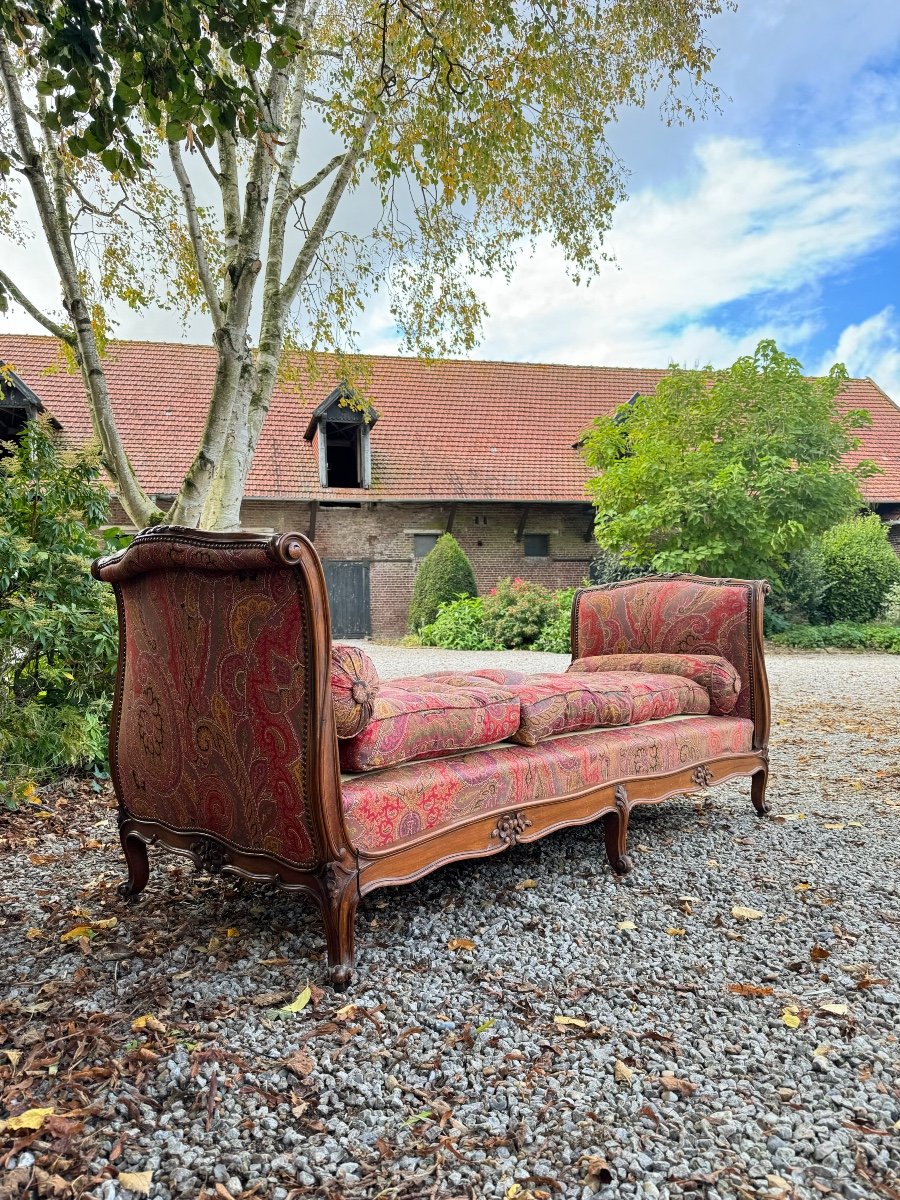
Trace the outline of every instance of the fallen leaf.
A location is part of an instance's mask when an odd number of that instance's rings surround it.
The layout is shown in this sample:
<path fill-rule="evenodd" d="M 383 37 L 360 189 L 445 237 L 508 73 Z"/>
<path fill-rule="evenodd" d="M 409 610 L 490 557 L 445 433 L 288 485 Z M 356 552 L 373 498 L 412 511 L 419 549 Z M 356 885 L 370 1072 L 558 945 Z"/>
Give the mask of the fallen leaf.
<path fill-rule="evenodd" d="M 532 889 L 537 887 L 537 881 L 529 878 L 519 881 L 515 886 L 515 890 L 519 891 L 523 890 Z"/>
<path fill-rule="evenodd" d="M 20 1060 L 22 1052 L 16 1049 L 5 1049 L 4 1054 L 15 1070 Z"/>
<path fill-rule="evenodd" d="M 305 1049 L 300 1049 L 287 1060 L 285 1065 L 295 1074 L 300 1078 L 304 1078 L 312 1072 L 315 1067 L 315 1063 L 309 1052 Z"/>
<path fill-rule="evenodd" d="M 229 1190 L 220 1182 L 216 1182 L 215 1187 L 215 1193 L 223 1200 L 234 1200 L 234 1198 Z"/>
<path fill-rule="evenodd" d="M 793 892 L 802 892 L 810 889 L 812 885 L 807 882 L 801 882 L 794 885 Z"/>
<path fill-rule="evenodd" d="M 684 1097 L 690 1096 L 693 1092 L 697 1090 L 698 1085 L 690 1081 L 680 1079 L 665 1071 L 660 1077 L 660 1082 L 665 1090 L 676 1092 Z"/>
<path fill-rule="evenodd" d="M 120 1172 L 118 1176 L 118 1183 L 124 1188 L 140 1195 L 149 1195 L 153 1174 L 151 1170 L 135 1172 Z"/>
<path fill-rule="evenodd" d="M 166 1026 L 151 1014 L 144 1014 L 133 1021 L 131 1027 L 133 1031 L 138 1032 L 144 1029 L 160 1033 L 165 1032 Z"/>
<path fill-rule="evenodd" d="M 819 1006 L 819 1010 L 833 1015 L 840 1016 L 846 1015 L 849 1010 L 849 1005 L 845 1003 L 824 1003 Z"/>
<path fill-rule="evenodd" d="M 824 947 L 817 945 L 813 945 L 810 951 L 810 957 L 812 961 L 823 961 L 830 957 L 830 951 Z"/>
<path fill-rule="evenodd" d="M 782 1013 L 782 1019 L 784 1024 L 791 1029 L 795 1029 L 799 1027 L 801 1023 L 798 1009 L 794 1006 L 785 1007 Z"/>
<path fill-rule="evenodd" d="M 833 1045 L 826 1043 L 822 1043 L 813 1050 L 813 1056 L 825 1056 L 833 1050 Z"/>
<path fill-rule="evenodd" d="M 697 897 L 687 896 L 679 896 L 678 901 L 680 906 L 685 915 L 693 915 L 693 906 L 697 901 Z"/>
<path fill-rule="evenodd" d="M 308 1004 L 312 995 L 311 989 L 308 984 L 290 1004 L 279 1009 L 280 1012 L 299 1013 L 303 1011 Z"/>
<path fill-rule="evenodd" d="M 588 1028 L 589 1023 L 585 1020 L 564 1015 L 555 1015 L 553 1019 L 554 1023 L 560 1026 L 573 1026 L 581 1028 Z"/>
<path fill-rule="evenodd" d="M 608 1163 L 601 1155 L 591 1155 L 583 1160 L 586 1173 L 586 1180 L 590 1183 L 595 1182 L 604 1187 L 613 1181 L 613 1175 Z"/>
<path fill-rule="evenodd" d="M 272 1007 L 285 999 L 290 993 L 283 990 L 279 991 L 266 992 L 255 995 L 251 999 L 251 1003 L 257 1006 L 264 1007 Z"/>
<path fill-rule="evenodd" d="M 433 1114 L 431 1109 L 425 1109 L 409 1117 L 404 1121 L 404 1125 L 411 1126 L 421 1121 L 431 1118 Z"/>
<path fill-rule="evenodd" d="M 849 821 L 847 823 L 848 827 L 863 827 L 863 823 L 858 821 Z"/>
<path fill-rule="evenodd" d="M 112 929 L 118 926 L 118 917 L 112 917 L 105 919 L 99 920 L 94 923 L 95 927 L 101 929 Z"/>
<path fill-rule="evenodd" d="M 77 941 L 83 937 L 88 937 L 92 935 L 91 925 L 83 924 L 74 927 L 60 936 L 60 942 L 66 942 Z"/>
<path fill-rule="evenodd" d="M 54 1113 L 55 1109 L 51 1107 L 30 1109 L 0 1122 L 0 1129 L 21 1130 L 37 1130 L 41 1128 L 46 1118 Z"/>
<path fill-rule="evenodd" d="M 842 823 L 824 823 L 823 828 L 831 830 L 843 830 L 846 826 Z"/>
<path fill-rule="evenodd" d="M 239 936 L 240 932 L 237 928 L 230 927 L 226 929 L 226 938 L 235 938 Z"/>
<path fill-rule="evenodd" d="M 685 928 L 670 927 L 666 929 L 666 934 L 670 936 L 677 936 L 685 934 Z"/>
<path fill-rule="evenodd" d="M 806 819 L 806 813 L 791 813 L 789 814 L 780 814 L 783 821 L 793 821 Z"/>
<path fill-rule="evenodd" d="M 623 1061 L 616 1059 L 614 1067 L 614 1079 L 618 1082 L 628 1083 L 632 1081 L 633 1076 L 633 1072 Z"/>
<path fill-rule="evenodd" d="M 764 912 L 749 907 L 739 906 L 735 906 L 731 908 L 731 913 L 734 918 L 743 921 L 749 921 L 759 919 L 764 916 Z"/>
<path fill-rule="evenodd" d="M 515 1200 L 523 1195 L 523 1190 L 521 1184 L 513 1182 L 504 1192 L 504 1200 Z"/>
<path fill-rule="evenodd" d="M 629 920 L 625 920 L 617 924 L 617 929 L 621 931 L 631 931 L 636 929 L 635 923 Z"/>
<path fill-rule="evenodd" d="M 496 1018 L 488 1018 L 480 1024 L 475 1030 L 475 1034 L 480 1034 L 486 1031 L 496 1023 Z"/>
<path fill-rule="evenodd" d="M 28 940 L 36 940 L 45 938 L 46 935 L 38 928 L 32 927 L 27 930 L 25 935 Z"/>
<path fill-rule="evenodd" d="M 448 949 L 451 951 L 470 951 L 475 950 L 476 946 L 473 940 L 465 938 L 453 938 L 448 943 Z"/>
<path fill-rule="evenodd" d="M 729 990 L 734 993 L 742 996 L 763 997 L 772 995 L 775 990 L 771 987 L 754 985 L 747 983 L 729 984 Z"/>
<path fill-rule="evenodd" d="M 336 1019 L 345 1020 L 353 1019 L 358 1011 L 358 1006 L 352 1003 L 348 1003 L 336 1011 L 335 1016 Z"/>
<path fill-rule="evenodd" d="M 724 936 L 728 939 L 734 941 L 742 941 L 744 936 L 733 930 L 724 930 Z"/>

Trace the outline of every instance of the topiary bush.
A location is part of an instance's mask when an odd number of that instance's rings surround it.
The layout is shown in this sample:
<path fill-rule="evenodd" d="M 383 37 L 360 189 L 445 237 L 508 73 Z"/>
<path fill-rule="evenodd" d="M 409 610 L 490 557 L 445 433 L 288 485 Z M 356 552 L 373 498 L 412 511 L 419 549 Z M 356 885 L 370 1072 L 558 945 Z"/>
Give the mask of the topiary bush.
<path fill-rule="evenodd" d="M 420 635 L 422 644 L 452 649 L 467 650 L 484 650 L 499 649 L 487 637 L 485 631 L 483 599 L 476 597 L 467 597 L 441 604 L 435 621 L 423 627 Z"/>
<path fill-rule="evenodd" d="M 824 575 L 828 585 L 821 604 L 824 616 L 827 621 L 865 622 L 877 617 L 892 586 L 900 582 L 900 560 L 888 542 L 886 528 L 875 513 L 843 521 L 825 533 L 820 542 Z"/>
<path fill-rule="evenodd" d="M 475 597 L 478 593 L 474 572 L 470 561 L 452 534 L 443 534 L 437 541 L 436 545 L 423 560 L 416 575 L 409 611 L 409 627 L 414 633 L 436 620 L 441 604 L 451 602 L 460 597 Z"/>
<path fill-rule="evenodd" d="M 40 419 L 27 424 L 18 444 L 10 443 L 0 463 L 0 663 L 0 798 L 10 808 L 27 783 L 42 782 L 61 770 L 102 765 L 106 757 L 106 725 L 113 689 L 117 648 L 116 611 L 112 590 L 93 580 L 89 573 L 90 561 L 109 546 L 122 544 L 119 531 L 96 532 L 109 518 L 108 499 L 96 453 L 64 450 L 48 422 Z"/>

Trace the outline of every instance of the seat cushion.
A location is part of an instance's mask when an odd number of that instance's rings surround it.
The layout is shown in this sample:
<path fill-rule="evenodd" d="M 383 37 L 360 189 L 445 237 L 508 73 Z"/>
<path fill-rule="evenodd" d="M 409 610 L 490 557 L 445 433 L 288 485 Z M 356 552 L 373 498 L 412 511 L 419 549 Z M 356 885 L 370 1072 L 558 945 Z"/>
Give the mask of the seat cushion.
<path fill-rule="evenodd" d="M 531 676 L 516 690 L 521 704 L 520 724 L 513 740 L 525 745 L 534 745 L 556 735 L 589 729 L 640 723 L 681 714 L 704 715 L 710 710 L 709 694 L 693 680 L 674 675 L 622 672 L 611 672 L 552 674 Z"/>
<path fill-rule="evenodd" d="M 359 850 L 382 850 L 426 832 L 492 811 L 574 794 L 626 779 L 663 774 L 709 761 L 724 755 L 750 752 L 754 727 L 749 720 L 730 717 L 687 716 L 654 723 L 565 735 L 532 747 L 508 743 L 430 762 L 397 766 L 374 775 L 360 775 L 342 780 L 344 814 L 351 841 Z"/>
<path fill-rule="evenodd" d="M 712 655 L 646 653 L 598 655 L 575 659 L 567 669 L 568 673 L 635 671 L 681 676 L 695 681 L 708 691 L 711 703 L 710 711 L 715 714 L 728 714 L 735 708 L 741 689 L 741 678 L 736 668 L 723 657 Z"/>
<path fill-rule="evenodd" d="M 411 679 L 382 683 L 373 701 L 371 720 L 358 734 L 339 743 L 341 768 L 345 771 L 361 772 L 443 755 L 504 740 L 516 732 L 519 724 L 519 699 L 508 690 L 485 680 L 466 686 L 457 686 L 438 680 Z"/>
<path fill-rule="evenodd" d="M 464 686 L 474 682 L 477 687 L 486 680 L 503 686 L 512 685 L 520 685 L 528 678 L 524 672 L 515 670 L 500 668 L 479 668 L 477 669 L 427 673 L 420 676 L 394 680 L 395 683 L 407 684 L 421 680 L 432 680 Z"/>
<path fill-rule="evenodd" d="M 337 733 L 338 738 L 349 738 L 361 732 L 372 718 L 374 701 L 379 689 L 379 676 L 372 660 L 359 648 L 341 644 L 333 644 L 331 652 L 331 686 Z"/>

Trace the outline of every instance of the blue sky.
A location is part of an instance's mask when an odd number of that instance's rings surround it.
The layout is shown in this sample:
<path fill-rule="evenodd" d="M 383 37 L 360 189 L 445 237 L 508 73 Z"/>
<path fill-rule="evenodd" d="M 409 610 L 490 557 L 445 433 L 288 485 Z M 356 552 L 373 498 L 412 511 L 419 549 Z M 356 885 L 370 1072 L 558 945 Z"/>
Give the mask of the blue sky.
<path fill-rule="evenodd" d="M 624 114 L 612 135 L 613 146 L 630 171 L 629 198 L 617 211 L 607 248 L 615 257 L 585 289 L 569 281 L 559 253 L 546 241 L 522 256 L 511 280 L 493 279 L 478 285 L 490 311 L 475 357 L 628 366 L 728 364 L 763 337 L 773 337 L 814 373 L 842 360 L 853 375 L 870 375 L 900 402 L 900 3 L 883 0 L 740 0 L 737 11 L 724 13 L 709 26 L 710 40 L 720 49 L 711 76 L 724 94 L 721 110 L 690 126 L 665 127 L 655 106 Z M 208 323 L 202 318 L 184 325 L 175 314 L 158 311 L 139 315 L 119 313 L 117 336 L 208 342 Z M 360 349 L 395 354 L 399 344 L 384 295 L 372 296 L 360 327 Z M 34 242 L 18 254 L 36 300 L 51 308 L 58 289 Z M 28 318 L 15 312 L 0 320 L 0 330 L 37 330 Z"/>

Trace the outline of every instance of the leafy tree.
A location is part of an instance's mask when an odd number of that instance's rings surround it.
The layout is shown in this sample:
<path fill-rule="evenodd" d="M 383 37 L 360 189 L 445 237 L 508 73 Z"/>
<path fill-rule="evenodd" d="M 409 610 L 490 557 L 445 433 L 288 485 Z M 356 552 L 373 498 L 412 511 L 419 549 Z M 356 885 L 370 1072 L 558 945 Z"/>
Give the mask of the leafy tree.
<path fill-rule="evenodd" d="M 886 528 L 877 515 L 872 513 L 839 523 L 824 534 L 821 540 L 821 555 L 824 575 L 828 585 L 824 597 L 823 606 L 826 617 L 833 621 L 864 622 L 878 617 L 892 586 L 900 585 L 900 560 L 888 542 Z"/>
<path fill-rule="evenodd" d="M 11 444 L 0 462 L 0 776 L 7 791 L 17 782 L 66 767 L 87 765 L 105 760 L 105 725 L 113 689 L 117 645 L 115 604 L 110 589 L 91 579 L 89 565 L 117 530 L 102 536 L 95 531 L 108 519 L 108 501 L 96 453 L 86 450 L 64 451 L 45 418 L 28 423 L 18 446 Z"/>
<path fill-rule="evenodd" d="M 704 83 L 715 53 L 704 37 L 705 22 L 731 0 L 672 0 L 663 6 L 630 0 L 531 0 L 499 4 L 486 0 L 367 0 L 356 6 L 325 0 L 214 0 L 201 8 L 182 0 L 131 5 L 122 0 L 0 0 L 0 73 L 6 105 L 0 116 L 0 238 L 17 237 L 18 172 L 30 191 L 61 285 L 63 313 L 47 312 L 0 268 L 0 304 L 16 303 L 57 338 L 81 370 L 105 467 L 128 514 L 139 527 L 160 521 L 227 529 L 239 523 L 241 495 L 276 381 L 294 345 L 343 351 L 353 346 L 354 322 L 373 283 L 387 280 L 395 320 L 409 347 L 428 354 L 473 346 L 483 311 L 472 280 L 511 267 L 517 247 L 549 235 L 579 278 L 597 267 L 613 209 L 623 194 L 624 169 L 607 142 L 607 130 L 624 108 L 661 93 L 666 120 L 691 119 L 716 92 Z M 178 496 L 164 515 L 142 490 L 117 431 L 102 362 L 111 321 L 104 305 L 113 297 L 139 310 L 155 302 L 188 312 L 206 309 L 219 361 L 204 431 Z M 341 202 L 365 184 L 375 197 L 350 216 L 357 224 L 337 222 Z M 346 374 L 358 385 L 364 377 L 358 362 L 345 359 Z M 250 351 L 250 334 L 259 327 L 258 351 Z"/>
<path fill-rule="evenodd" d="M 878 470 L 868 460 L 848 468 L 843 457 L 859 444 L 852 431 L 869 423 L 868 414 L 858 409 L 841 416 L 834 402 L 848 379 L 844 366 L 835 365 L 824 379 L 805 379 L 799 362 L 780 351 L 773 341 L 763 340 L 752 355 L 740 358 L 726 371 L 690 371 L 673 367 L 653 394 L 621 407 L 613 416 L 596 419 L 584 438 L 584 454 L 595 475 L 589 483 L 596 508 L 596 537 L 602 548 L 621 554 L 627 563 L 648 564 L 656 571 L 683 571 L 747 577 L 778 576 L 787 558 L 860 505 L 859 482 Z"/>
<path fill-rule="evenodd" d="M 409 611 L 409 623 L 411 630 L 416 631 L 435 621 L 441 605 L 461 597 L 476 597 L 478 590 L 473 568 L 468 558 L 452 534 L 445 534 L 438 538 L 435 546 L 423 559 L 416 574 Z"/>

